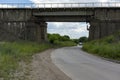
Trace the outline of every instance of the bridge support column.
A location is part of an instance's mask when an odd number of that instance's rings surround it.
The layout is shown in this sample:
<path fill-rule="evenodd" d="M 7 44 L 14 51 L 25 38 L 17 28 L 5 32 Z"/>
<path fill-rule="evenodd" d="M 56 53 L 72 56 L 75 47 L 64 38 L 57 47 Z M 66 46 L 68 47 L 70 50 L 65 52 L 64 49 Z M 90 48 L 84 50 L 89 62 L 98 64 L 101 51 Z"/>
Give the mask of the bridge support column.
<path fill-rule="evenodd" d="M 89 35 L 89 39 L 92 40 L 99 39 L 110 35 L 116 32 L 120 31 L 120 22 L 104 21 L 91 21 L 90 24 Z"/>
<path fill-rule="evenodd" d="M 35 41 L 36 36 L 35 38 L 36 35 L 35 32 L 36 28 L 36 24 L 33 22 L 27 22 L 26 21 L 24 30 L 25 40 Z"/>
<path fill-rule="evenodd" d="M 27 38 L 26 39 L 28 40 L 40 42 L 47 41 L 47 23 L 45 22 L 31 22 L 27 24 L 26 28 L 26 32 Z"/>
<path fill-rule="evenodd" d="M 89 37 L 90 40 L 98 39 L 100 37 L 100 33 L 99 29 L 100 31 L 100 26 L 99 22 L 90 22 Z"/>
<path fill-rule="evenodd" d="M 45 22 L 43 23 L 41 24 L 43 24 L 42 27 L 42 33 L 44 33 L 43 36 L 43 40 L 47 41 L 47 23 Z"/>
<path fill-rule="evenodd" d="M 47 41 L 47 23 L 45 22 L 39 22 L 38 24 L 37 22 L 36 31 L 36 40 L 39 42 L 43 41 Z"/>

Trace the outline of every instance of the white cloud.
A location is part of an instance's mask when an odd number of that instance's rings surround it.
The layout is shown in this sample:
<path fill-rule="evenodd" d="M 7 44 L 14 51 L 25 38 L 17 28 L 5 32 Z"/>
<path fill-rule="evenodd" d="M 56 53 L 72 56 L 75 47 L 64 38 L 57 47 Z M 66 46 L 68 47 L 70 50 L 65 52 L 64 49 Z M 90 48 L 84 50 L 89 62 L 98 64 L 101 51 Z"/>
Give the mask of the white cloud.
<path fill-rule="evenodd" d="M 14 6 L 5 4 L 0 4 L 0 8 L 16 8 L 18 6 L 12 5 Z"/>
<path fill-rule="evenodd" d="M 58 22 L 60 23 L 48 23 L 48 33 L 58 33 L 62 35 L 68 35 L 72 38 L 78 38 L 82 36 L 88 36 L 88 32 L 86 28 L 86 24 L 84 23 L 72 23 L 66 22 L 68 23 L 64 22 L 66 23 Z M 56 26 L 57 24 L 57 28 Z"/>
<path fill-rule="evenodd" d="M 99 2 L 109 2 L 109 0 L 99 0 Z"/>
<path fill-rule="evenodd" d="M 118 1 L 120 2 L 120 0 L 29 0 L 34 3 L 35 3 L 37 7 L 39 6 L 40 7 L 44 7 L 44 5 L 41 4 L 41 5 L 37 3 L 85 3 L 94 2 L 94 3 L 99 2 L 117 2 L 115 1 L 119 2 Z M 82 4 L 81 6 L 76 4 L 74 5 L 72 5 L 72 7 L 73 6 L 78 7 L 78 6 L 83 7 L 87 6 L 88 7 L 94 6 L 90 4 L 85 5 L 87 4 Z M 110 4 L 106 4 L 106 3 L 102 5 L 105 7 L 106 7 L 110 6 Z M 51 7 L 51 4 L 45 4 L 45 8 L 46 7 Z M 53 4 L 55 5 L 52 4 L 52 7 L 57 7 L 58 5 L 58 4 Z M 71 5 L 71 4 L 66 4 L 65 6 L 67 7 L 71 7 L 71 6 Z M 101 6 L 101 3 L 99 4 L 100 3 L 94 5 L 95 6 Z M 64 5 L 64 4 L 62 5 L 63 4 L 59 4 L 59 5 L 59 7 L 63 7 Z M 116 5 L 115 4 L 111 4 L 111 5 L 112 6 Z"/>
<path fill-rule="evenodd" d="M 78 2 L 109 2 L 114 1 L 112 2 L 119 1 L 120 1 L 120 0 L 29 0 L 32 1 L 34 3 L 65 3 Z"/>

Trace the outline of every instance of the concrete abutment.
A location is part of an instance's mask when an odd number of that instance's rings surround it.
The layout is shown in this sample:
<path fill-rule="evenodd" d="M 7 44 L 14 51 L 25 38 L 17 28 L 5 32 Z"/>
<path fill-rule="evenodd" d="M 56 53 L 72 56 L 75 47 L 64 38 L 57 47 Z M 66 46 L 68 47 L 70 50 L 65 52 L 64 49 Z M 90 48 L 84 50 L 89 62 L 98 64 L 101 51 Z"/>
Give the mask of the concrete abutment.
<path fill-rule="evenodd" d="M 107 36 L 114 34 L 116 32 L 120 31 L 120 22 L 118 21 L 96 21 L 98 20 L 94 21 L 96 20 L 90 22 L 89 35 L 89 39 L 92 40 L 100 39 Z"/>
<path fill-rule="evenodd" d="M 35 12 L 31 9 L 18 9 L 14 8 L 16 9 L 0 9 L 0 40 L 3 41 L 5 40 L 10 41 L 23 40 L 36 41 L 38 42 L 47 41 L 47 23 L 44 21 L 39 21 L 34 15 L 33 17 L 33 12 Z"/>
<path fill-rule="evenodd" d="M 47 41 L 47 23 L 45 22 L 38 22 L 30 21 L 32 22 L 27 21 L 29 22 L 4 22 L 0 23 L 0 37 L 1 35 L 0 40 L 3 41 L 5 40 L 6 41 L 11 41 L 22 40 L 26 40 L 40 42 Z"/>
<path fill-rule="evenodd" d="M 30 21 L 26 22 L 24 29 L 24 33 L 23 31 L 24 36 L 23 34 L 24 40 L 34 41 L 39 42 L 43 42 L 47 41 L 47 23 L 45 22 L 41 22 L 31 21 L 29 22 Z"/>
<path fill-rule="evenodd" d="M 45 41 L 47 41 L 47 23 L 45 22 L 89 22 L 91 26 L 90 25 L 89 34 L 89 38 L 90 40 L 99 39 L 112 34 L 120 30 L 120 8 L 118 7 L 91 7 L 80 8 L 8 8 L 10 9 L 5 8 L 1 8 L 0 11 L 0 40 L 27 40 L 40 42 Z"/>

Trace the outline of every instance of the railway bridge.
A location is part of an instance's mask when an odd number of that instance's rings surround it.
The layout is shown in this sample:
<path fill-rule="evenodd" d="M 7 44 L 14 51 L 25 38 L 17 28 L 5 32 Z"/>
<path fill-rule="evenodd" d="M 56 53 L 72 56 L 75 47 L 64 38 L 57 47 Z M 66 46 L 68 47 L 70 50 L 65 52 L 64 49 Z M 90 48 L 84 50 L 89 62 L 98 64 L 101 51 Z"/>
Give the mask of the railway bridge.
<path fill-rule="evenodd" d="M 86 22 L 90 24 L 90 27 L 87 27 L 88 31 L 89 29 L 89 38 L 90 40 L 99 39 L 106 36 L 113 34 L 115 32 L 120 30 L 120 2 L 114 2 L 110 3 L 40 3 L 36 4 L 18 3 L 10 3 L 4 4 L 6 3 L 1 3 L 0 10 L 0 36 L 1 36 L 0 40 L 16 40 L 18 39 L 35 41 L 39 42 L 43 41 L 47 41 L 47 23 L 45 22 Z"/>

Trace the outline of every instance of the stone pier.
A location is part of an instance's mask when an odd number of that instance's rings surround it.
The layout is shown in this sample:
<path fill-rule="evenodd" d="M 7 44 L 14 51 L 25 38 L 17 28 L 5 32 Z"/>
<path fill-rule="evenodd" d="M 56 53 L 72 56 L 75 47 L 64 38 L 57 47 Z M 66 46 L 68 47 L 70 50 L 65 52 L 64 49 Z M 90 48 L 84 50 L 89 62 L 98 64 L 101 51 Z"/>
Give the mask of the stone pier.
<path fill-rule="evenodd" d="M 91 40 L 98 39 L 114 34 L 116 32 L 120 31 L 120 22 L 118 21 L 99 21 L 95 20 L 97 21 L 92 21 L 90 22 L 89 35 L 89 39 Z"/>
<path fill-rule="evenodd" d="M 37 17 L 33 16 L 33 10 L 31 9 L 0 9 L 0 39 L 1 41 L 5 40 L 9 41 L 24 40 L 34 41 L 38 42 L 47 41 L 47 23 L 44 21 L 39 21 L 39 19 Z"/>
<path fill-rule="evenodd" d="M 29 22 L 6 22 L 0 23 L 0 38 L 1 36 L 0 40 L 6 40 L 10 41 L 21 40 L 26 40 L 40 42 L 47 41 L 47 23 L 45 22 L 33 22 L 35 21 L 31 22 L 27 21 Z"/>
<path fill-rule="evenodd" d="M 36 22 L 36 28 L 35 26 L 36 29 L 35 34 L 36 32 L 35 37 L 37 38 L 35 38 L 37 42 L 40 42 L 47 41 L 47 23 L 45 22 Z"/>
<path fill-rule="evenodd" d="M 35 41 L 40 42 L 47 41 L 47 23 L 43 21 L 44 22 L 38 22 L 32 21 L 34 22 L 27 22 L 25 29 L 25 40 Z"/>

